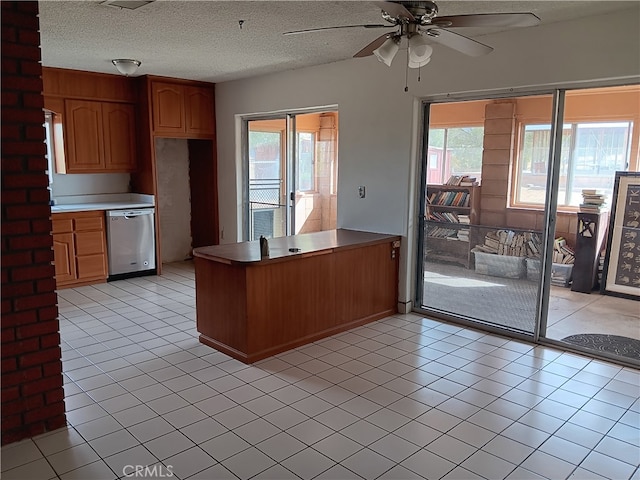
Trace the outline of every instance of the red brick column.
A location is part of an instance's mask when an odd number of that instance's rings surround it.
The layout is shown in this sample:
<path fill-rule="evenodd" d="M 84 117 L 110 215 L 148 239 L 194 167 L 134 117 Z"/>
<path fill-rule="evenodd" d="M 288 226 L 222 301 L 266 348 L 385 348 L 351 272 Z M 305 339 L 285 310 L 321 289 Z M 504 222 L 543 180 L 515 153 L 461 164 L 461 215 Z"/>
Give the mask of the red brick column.
<path fill-rule="evenodd" d="M 55 288 L 49 199 L 43 111 L 38 5 L 35 1 L 1 1 L 2 41 L 1 83 L 2 87 L 1 134 L 1 272 L 2 276 L 1 345 L 1 411 L 2 445 L 63 426 L 66 422 L 65 415 L 57 299 Z"/>

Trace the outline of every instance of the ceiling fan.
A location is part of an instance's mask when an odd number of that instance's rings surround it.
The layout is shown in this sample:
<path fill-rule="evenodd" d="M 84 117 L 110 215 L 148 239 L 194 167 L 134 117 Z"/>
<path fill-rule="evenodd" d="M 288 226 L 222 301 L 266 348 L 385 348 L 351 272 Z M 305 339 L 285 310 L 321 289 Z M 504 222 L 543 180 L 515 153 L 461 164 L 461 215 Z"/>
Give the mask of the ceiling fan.
<path fill-rule="evenodd" d="M 355 54 L 356 58 L 374 55 L 382 62 L 390 66 L 403 38 L 407 37 L 408 51 L 408 68 L 416 68 L 426 65 L 430 60 L 432 49 L 428 40 L 441 44 L 470 56 L 480 56 L 490 53 L 494 48 L 462 35 L 449 30 L 449 28 L 468 27 L 525 27 L 539 25 L 540 19 L 532 13 L 511 13 L 477 14 L 446 16 L 438 16 L 438 7 L 434 1 L 384 1 L 374 3 L 382 9 L 382 18 L 389 24 L 370 24 L 327 27 L 285 32 L 284 35 L 291 35 L 346 28 L 361 28 L 372 29 L 396 27 L 395 31 L 381 35 Z"/>

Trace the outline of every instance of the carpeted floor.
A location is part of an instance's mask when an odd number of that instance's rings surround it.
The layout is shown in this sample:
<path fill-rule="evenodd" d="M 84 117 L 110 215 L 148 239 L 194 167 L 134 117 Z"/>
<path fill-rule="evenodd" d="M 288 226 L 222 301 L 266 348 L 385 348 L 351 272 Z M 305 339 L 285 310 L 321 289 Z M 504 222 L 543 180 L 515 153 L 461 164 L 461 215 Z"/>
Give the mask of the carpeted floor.
<path fill-rule="evenodd" d="M 603 352 L 605 352 L 638 360 L 640 357 L 640 340 L 615 335 L 599 334 L 580 334 L 568 336 L 562 339 L 563 342 L 567 342 L 579 346 Z"/>

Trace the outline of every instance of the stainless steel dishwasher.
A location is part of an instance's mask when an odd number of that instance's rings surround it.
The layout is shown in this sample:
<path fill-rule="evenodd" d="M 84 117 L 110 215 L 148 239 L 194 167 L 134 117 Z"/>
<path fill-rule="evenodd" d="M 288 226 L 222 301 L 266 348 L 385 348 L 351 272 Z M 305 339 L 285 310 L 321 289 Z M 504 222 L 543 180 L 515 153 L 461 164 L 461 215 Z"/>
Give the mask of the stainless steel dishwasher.
<path fill-rule="evenodd" d="M 155 247 L 154 208 L 141 208 L 139 209 L 115 210 L 107 210 L 107 232 L 109 280 L 115 280 L 128 277 L 156 273 Z"/>

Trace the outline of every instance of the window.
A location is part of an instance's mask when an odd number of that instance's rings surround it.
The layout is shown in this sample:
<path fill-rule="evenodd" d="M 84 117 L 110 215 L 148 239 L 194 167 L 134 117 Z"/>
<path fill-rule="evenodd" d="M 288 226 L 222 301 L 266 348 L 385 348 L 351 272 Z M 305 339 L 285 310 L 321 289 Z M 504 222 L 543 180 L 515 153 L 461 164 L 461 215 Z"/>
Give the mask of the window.
<path fill-rule="evenodd" d="M 44 125 L 45 131 L 45 138 L 48 166 L 47 171 L 49 179 L 49 189 L 51 189 L 53 184 L 53 177 L 55 161 L 54 160 L 54 153 L 55 151 L 53 143 L 54 143 L 54 131 L 53 116 L 51 112 L 45 111 L 45 121 Z"/>
<path fill-rule="evenodd" d="M 430 128 L 428 140 L 429 144 L 427 155 L 429 160 L 427 183 L 434 184 L 442 184 L 452 175 L 470 175 L 476 177 L 479 182 L 482 168 L 482 160 L 484 133 L 484 128 L 476 126 L 444 128 Z"/>
<path fill-rule="evenodd" d="M 282 132 L 254 131 L 249 131 L 249 166 L 250 170 L 249 175 L 250 179 L 263 180 L 279 180 L 281 176 Z"/>
<path fill-rule="evenodd" d="M 311 191 L 315 190 L 315 173 L 314 169 L 315 163 L 316 149 L 315 134 L 311 132 L 298 132 L 297 137 L 297 162 L 296 177 L 297 190 L 302 191 Z"/>
<path fill-rule="evenodd" d="M 598 122 L 568 123 L 563 125 L 558 205 L 576 207 L 582 202 L 582 188 L 597 189 L 611 199 L 615 171 L 627 171 L 629 164 L 631 137 L 633 122 Z M 516 204 L 544 205 L 545 192 L 551 133 L 551 127 L 547 124 L 524 124 L 521 129 L 520 152 L 518 162 L 518 183 L 515 200 Z"/>

